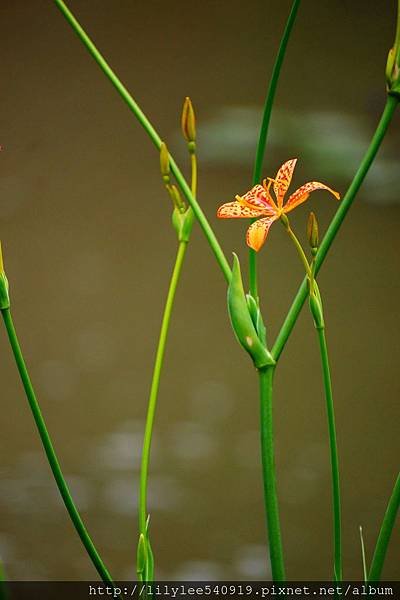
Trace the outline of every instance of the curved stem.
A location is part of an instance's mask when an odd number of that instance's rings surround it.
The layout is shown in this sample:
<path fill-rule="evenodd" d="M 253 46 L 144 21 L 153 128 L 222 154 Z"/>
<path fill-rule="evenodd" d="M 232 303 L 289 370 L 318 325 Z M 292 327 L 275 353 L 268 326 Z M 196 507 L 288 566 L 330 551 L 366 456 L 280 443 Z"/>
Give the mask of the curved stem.
<path fill-rule="evenodd" d="M 313 278 L 313 273 L 302 246 L 300 242 L 294 232 L 291 228 L 288 220 L 286 216 L 287 225 L 283 223 L 284 226 L 289 236 L 293 242 L 300 258 L 305 269 L 307 276 L 311 282 Z"/>
<path fill-rule="evenodd" d="M 400 474 L 399 474 L 395 483 L 386 511 L 381 527 L 375 549 L 369 573 L 368 581 L 379 581 L 391 536 L 400 504 Z"/>
<path fill-rule="evenodd" d="M 300 0 L 294 0 L 292 6 L 282 37 L 272 72 L 265 101 L 262 120 L 256 154 L 253 175 L 253 186 L 261 181 L 261 174 L 265 151 L 267 137 L 274 99 L 282 65 L 290 35 L 295 21 L 298 9 L 300 4 Z M 249 251 L 249 282 L 250 292 L 256 300 L 258 297 L 257 268 L 257 253 L 251 249 Z"/>
<path fill-rule="evenodd" d="M 139 505 L 139 532 L 145 534 L 146 530 L 147 508 L 147 493 L 148 471 L 151 445 L 151 441 L 161 373 L 170 321 L 175 294 L 180 275 L 187 246 L 187 242 L 180 242 L 178 248 L 176 260 L 170 284 L 163 316 L 152 381 L 145 429 L 141 467 Z"/>
<path fill-rule="evenodd" d="M 334 407 L 330 372 L 328 352 L 324 328 L 317 328 L 321 359 L 322 365 L 328 423 L 330 451 L 332 482 L 333 527 L 334 545 L 334 577 L 335 581 L 342 581 L 342 554 L 341 531 L 341 513 L 340 490 L 339 467 L 336 433 Z"/>
<path fill-rule="evenodd" d="M 24 359 L 22 354 L 13 322 L 10 309 L 5 309 L 1 311 L 14 357 L 30 407 L 48 460 L 62 498 L 75 528 L 85 548 L 100 576 L 104 582 L 113 582 L 112 578 L 103 562 L 92 541 L 86 529 L 78 510 L 75 505 L 64 477 L 54 449 L 31 382 Z"/>
<path fill-rule="evenodd" d="M 318 337 L 322 367 L 327 412 L 331 462 L 332 482 L 332 498 L 334 533 L 334 577 L 335 581 L 342 581 L 342 575 L 341 523 L 340 492 L 339 471 L 339 466 L 337 445 L 333 397 L 329 363 L 329 358 L 324 325 L 316 326 Z M 314 281 L 315 263 L 313 259 L 311 268 L 300 242 L 290 226 L 287 216 L 283 224 L 290 237 L 293 242 L 303 264 L 310 283 L 310 295 L 314 290 L 314 286 L 318 290 Z"/>
<path fill-rule="evenodd" d="M 111 83 L 128 106 L 151 139 L 155 146 L 159 149 L 162 141 L 159 135 L 139 106 L 114 72 L 70 11 L 62 0 L 54 0 L 57 6 Z M 170 154 L 170 168 L 181 190 L 192 208 L 197 219 L 215 256 L 225 278 L 229 284 L 231 276 L 231 269 L 215 235 L 206 217 L 172 156 Z"/>
<path fill-rule="evenodd" d="M 285 572 L 281 537 L 279 512 L 276 483 L 274 451 L 272 404 L 273 381 L 274 371 L 273 366 L 259 370 L 260 410 L 261 448 L 263 475 L 263 482 L 266 514 L 272 575 L 273 581 L 285 581 Z"/>
<path fill-rule="evenodd" d="M 191 156 L 191 191 L 193 196 L 196 197 L 197 193 L 197 160 L 196 153 L 192 151 Z"/>
<path fill-rule="evenodd" d="M 393 96 L 388 96 L 383 113 L 369 146 L 348 190 L 341 203 L 321 243 L 320 247 L 316 256 L 315 269 L 317 273 L 322 265 L 343 221 L 347 214 L 358 192 L 379 149 L 398 103 L 398 99 Z M 281 353 L 289 337 L 308 294 L 307 283 L 306 278 L 301 285 L 283 324 L 271 352 L 275 360 L 278 360 Z"/>

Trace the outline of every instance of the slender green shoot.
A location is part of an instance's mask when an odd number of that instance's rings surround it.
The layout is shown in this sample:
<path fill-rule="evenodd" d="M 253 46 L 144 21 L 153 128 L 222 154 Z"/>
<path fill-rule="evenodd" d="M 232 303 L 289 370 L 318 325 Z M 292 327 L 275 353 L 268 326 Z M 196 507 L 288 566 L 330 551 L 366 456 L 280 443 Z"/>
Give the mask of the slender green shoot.
<path fill-rule="evenodd" d="M 10 309 L 6 308 L 1 311 L 14 357 L 29 404 L 50 466 L 60 493 L 73 524 L 87 552 L 100 576 L 104 582 L 113 583 L 112 578 L 95 547 L 93 542 L 88 533 L 77 508 L 74 502 L 64 477 L 57 457 L 32 385 L 18 340 L 11 314 Z"/>
<path fill-rule="evenodd" d="M 261 176 L 266 144 L 273 105 L 278 82 L 289 39 L 296 17 L 298 9 L 300 4 L 300 0 L 294 0 L 292 6 L 282 37 L 271 75 L 264 106 L 263 114 L 256 154 L 253 173 L 253 186 L 261 181 Z M 258 301 L 257 261 L 257 253 L 253 250 L 249 248 L 249 284 L 250 292 L 254 298 Z"/>
<path fill-rule="evenodd" d="M 164 311 L 152 379 L 148 409 L 145 429 L 141 468 L 140 485 L 139 512 L 139 529 L 141 533 L 145 534 L 146 529 L 147 509 L 147 492 L 148 472 L 151 442 L 155 414 L 161 373 L 170 321 L 175 295 L 187 247 L 187 242 L 180 242 L 179 245 Z"/>
<path fill-rule="evenodd" d="M 288 219 L 286 215 L 283 215 L 284 219 L 281 216 L 281 220 L 288 234 L 294 245 L 302 263 L 306 272 L 307 277 L 310 281 L 314 278 L 308 261 L 302 246 L 300 242 L 291 227 Z"/>
<path fill-rule="evenodd" d="M 400 474 L 399 474 L 395 483 L 383 520 L 376 545 L 368 577 L 368 581 L 379 581 L 381 576 L 382 570 L 388 547 L 396 519 L 400 504 Z"/>
<path fill-rule="evenodd" d="M 320 316 L 318 322 L 314 321 L 317 332 L 320 351 L 327 412 L 330 449 L 332 488 L 333 522 L 334 558 L 334 577 L 335 581 L 342 581 L 342 554 L 341 531 L 340 484 L 339 475 L 339 465 L 337 445 L 334 409 L 328 350 L 326 341 L 324 321 L 322 313 L 322 305 L 317 284 L 314 280 L 315 268 L 315 263 L 313 259 L 312 266 L 310 266 L 303 248 L 295 233 L 291 228 L 289 221 L 286 215 L 282 221 L 290 238 L 294 245 L 306 272 L 310 294 L 315 294 L 315 298 L 318 304 L 318 312 Z"/>
<path fill-rule="evenodd" d="M 167 339 L 176 291 L 179 281 L 190 234 L 190 229 L 184 239 L 180 239 L 175 263 L 166 300 L 153 372 L 145 429 L 142 456 L 140 476 L 139 507 L 139 532 L 144 544 L 148 539 L 148 516 L 147 501 L 148 479 L 151 446 L 161 373 L 165 354 Z M 193 142 L 191 146 L 189 143 L 191 162 L 191 190 L 194 197 L 196 197 L 197 191 L 197 158 Z M 169 184 L 168 179 L 167 190 Z"/>
<path fill-rule="evenodd" d="M 334 577 L 335 581 L 342 581 L 342 552 L 341 529 L 341 513 L 340 490 L 339 467 L 336 433 L 334 407 L 329 362 L 328 352 L 324 328 L 320 326 L 317 330 L 322 365 L 328 422 L 331 468 L 332 486 L 333 518 L 334 560 Z"/>
<path fill-rule="evenodd" d="M 352 181 L 334 217 L 331 222 L 319 248 L 316 258 L 315 271 L 318 273 L 339 230 L 356 196 L 381 145 L 398 103 L 398 99 L 393 96 L 388 96 L 386 102 L 384 110 L 370 144 Z M 301 285 L 278 335 L 271 352 L 275 360 L 278 360 L 291 333 L 304 303 L 308 295 L 307 277 Z"/>
<path fill-rule="evenodd" d="M 363 530 L 361 524 L 359 527 L 360 544 L 361 548 L 362 565 L 363 569 L 363 579 L 366 583 L 368 579 L 368 574 L 366 560 L 365 544 L 364 543 Z"/>
<path fill-rule="evenodd" d="M 159 135 L 144 113 L 109 65 L 66 5 L 62 0 L 53 0 L 74 31 L 83 43 L 89 52 L 142 126 L 155 146 L 160 149 L 162 141 Z M 194 214 L 200 225 L 228 284 L 231 276 L 231 270 L 227 260 L 211 227 L 205 215 L 172 156 L 170 154 L 170 162 L 171 170 L 182 192 L 193 210 Z"/>
<path fill-rule="evenodd" d="M 272 396 L 273 392 L 273 385 L 274 367 L 271 366 L 258 370 L 259 378 L 260 402 L 260 421 L 262 468 L 265 505 L 272 576 L 273 581 L 285 581 L 285 570 L 281 534 L 275 469 Z"/>

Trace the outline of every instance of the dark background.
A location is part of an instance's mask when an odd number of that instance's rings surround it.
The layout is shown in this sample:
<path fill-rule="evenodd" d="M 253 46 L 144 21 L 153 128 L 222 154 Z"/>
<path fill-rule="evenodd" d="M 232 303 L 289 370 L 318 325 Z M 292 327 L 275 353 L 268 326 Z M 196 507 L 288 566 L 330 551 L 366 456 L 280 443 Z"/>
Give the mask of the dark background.
<path fill-rule="evenodd" d="M 0 7 L 1 73 L 1 123 L 0 232 L 12 296 L 14 317 L 37 392 L 64 470 L 95 543 L 115 579 L 134 578 L 137 531 L 136 511 L 142 434 L 155 347 L 176 244 L 170 225 L 170 204 L 160 182 L 157 153 L 133 117 L 50 0 L 2 0 Z M 152 537 L 159 579 L 269 579 L 265 549 L 265 531 L 259 461 L 257 380 L 249 361 L 234 340 L 227 317 L 225 283 L 202 234 L 196 226 L 177 297 L 159 399 L 150 482 Z M 235 250 L 246 264 L 245 223 L 215 220 L 216 207 L 249 189 L 259 121 L 268 79 L 291 2 L 270 0 L 183 2 L 116 0 L 70 0 L 69 5 L 187 171 L 185 147 L 178 132 L 183 97 L 192 97 L 198 118 L 199 199 L 228 256 Z M 324 299 L 333 373 L 343 494 L 344 577 L 362 578 L 358 526 L 363 526 L 369 560 L 399 464 L 398 226 L 399 222 L 398 115 L 396 115 L 377 159 L 333 247 L 319 279 Z M 264 175 L 274 176 L 282 161 L 299 156 L 293 188 L 314 178 L 344 193 L 372 135 L 385 101 L 384 67 L 395 29 L 396 2 L 309 1 L 301 5 L 279 84 Z M 332 570 L 329 456 L 323 392 L 315 336 L 309 315 L 304 309 L 280 363 L 276 379 L 275 406 L 278 483 L 287 571 L 290 579 L 328 579 Z M 10 579 L 91 579 L 96 575 L 64 511 L 43 454 L 3 330 L 0 334 L 1 415 L 0 462 L 0 553 Z M 260 256 L 261 291 L 271 339 L 276 335 L 302 275 L 302 267 L 282 228 L 276 226 Z M 323 231 L 337 206 L 329 194 L 315 193 L 309 203 L 293 214 L 293 224 L 302 238 L 309 209 L 316 211 Z M 399 529 L 393 537 L 383 577 L 399 580 Z"/>

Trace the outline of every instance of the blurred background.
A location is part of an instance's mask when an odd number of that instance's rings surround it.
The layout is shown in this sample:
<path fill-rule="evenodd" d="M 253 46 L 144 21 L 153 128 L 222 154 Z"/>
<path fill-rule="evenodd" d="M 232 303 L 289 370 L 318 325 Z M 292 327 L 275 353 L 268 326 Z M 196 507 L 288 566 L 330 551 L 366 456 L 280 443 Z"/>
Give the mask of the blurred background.
<path fill-rule="evenodd" d="M 0 234 L 11 289 L 14 318 L 36 390 L 64 470 L 93 539 L 115 579 L 135 579 L 138 477 L 144 420 L 161 315 L 176 248 L 176 238 L 170 226 L 171 206 L 160 180 L 157 153 L 134 118 L 50 0 L 2 0 L 0 7 L 1 68 L 3 87 L 1 98 Z M 151 465 L 149 502 L 158 579 L 269 579 L 259 453 L 257 380 L 250 362 L 233 337 L 226 311 L 226 285 L 199 228 L 195 227 L 176 302 L 160 392 Z M 188 162 L 179 128 L 183 97 L 191 95 L 198 119 L 199 199 L 228 256 L 236 250 L 246 271 L 245 221 L 216 221 L 216 207 L 249 189 L 263 101 L 274 58 L 291 3 L 272 0 L 186 2 L 71 0 L 68 4 L 169 145 L 186 174 Z M 342 483 L 345 578 L 362 579 L 358 526 L 363 525 L 368 559 L 399 467 L 399 214 L 399 115 L 395 115 L 385 142 L 318 278 L 324 299 L 333 374 Z M 279 84 L 263 174 L 273 177 L 283 160 L 299 157 L 292 190 L 308 180 L 321 180 L 344 194 L 369 142 L 385 102 L 384 67 L 395 29 L 396 2 L 308 1 L 301 5 Z M 280 361 L 275 384 L 276 457 L 285 554 L 289 579 L 329 579 L 332 568 L 329 448 L 317 343 L 309 314 L 305 309 Z M 92 579 L 97 576 L 67 516 L 49 471 L 2 327 L 0 334 L 1 420 L 0 457 L 0 551 L 9 579 Z M 303 274 L 300 262 L 282 227 L 275 227 L 260 255 L 260 286 L 270 339 L 275 337 Z M 309 210 L 315 210 L 323 232 L 338 205 L 328 194 L 316 191 L 309 203 L 293 213 L 292 223 L 303 240 Z M 383 577 L 399 580 L 400 531 L 396 528 Z"/>

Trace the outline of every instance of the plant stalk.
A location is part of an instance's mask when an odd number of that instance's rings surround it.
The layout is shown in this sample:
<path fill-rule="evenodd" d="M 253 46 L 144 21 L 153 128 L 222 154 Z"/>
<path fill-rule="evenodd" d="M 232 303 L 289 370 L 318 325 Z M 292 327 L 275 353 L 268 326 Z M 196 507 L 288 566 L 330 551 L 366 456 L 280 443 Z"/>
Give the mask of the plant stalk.
<path fill-rule="evenodd" d="M 386 102 L 384 110 L 370 144 L 354 177 L 336 213 L 331 222 L 318 250 L 316 257 L 315 272 L 318 273 L 339 230 L 366 176 L 383 140 L 399 100 L 393 96 L 388 96 Z M 307 278 L 305 278 L 300 287 L 280 331 L 271 352 L 275 360 L 278 360 L 297 320 L 302 307 L 308 295 L 308 289 Z"/>
<path fill-rule="evenodd" d="M 379 581 L 381 576 L 384 562 L 400 504 L 400 474 L 399 474 L 396 481 L 390 498 L 388 504 L 379 534 L 374 553 L 368 577 L 368 581 Z"/>
<path fill-rule="evenodd" d="M 106 76 L 133 113 L 146 132 L 149 136 L 155 146 L 159 149 L 162 141 L 159 135 L 144 113 L 109 65 L 71 12 L 62 0 L 54 0 L 54 2 Z M 228 284 L 231 277 L 231 269 L 215 235 L 205 215 L 171 154 L 170 157 L 170 167 L 179 187 L 186 198 L 194 213 L 214 254 L 217 261 Z"/>
<path fill-rule="evenodd" d="M 47 457 L 49 463 L 58 488 L 72 522 L 87 552 L 100 576 L 104 582 L 113 583 L 112 578 L 94 545 L 84 524 L 77 508 L 74 502 L 64 477 L 36 397 L 28 372 L 18 340 L 13 322 L 11 313 L 9 308 L 1 310 L 2 315 L 16 363 L 27 398 Z"/>
<path fill-rule="evenodd" d="M 298 9 L 300 4 L 300 0 L 294 0 L 280 43 L 278 51 L 273 68 L 268 88 L 264 107 L 255 160 L 253 174 L 253 186 L 261 181 L 261 175 L 272 110 L 281 69 L 292 29 L 295 21 Z M 249 283 L 250 293 L 258 302 L 257 260 L 257 254 L 253 249 L 249 249 Z"/>
<path fill-rule="evenodd" d="M 334 557 L 334 580 L 338 582 L 342 580 L 343 576 L 342 567 L 341 517 L 340 487 L 339 470 L 339 465 L 336 434 L 334 406 L 330 371 L 328 350 L 326 341 L 325 328 L 319 327 L 317 330 L 319 344 L 323 375 L 328 423 L 330 450 L 332 489 L 333 523 Z"/>
<path fill-rule="evenodd" d="M 322 305 L 320 301 L 321 318 L 319 325 L 314 321 L 318 337 L 326 402 L 330 450 L 332 486 L 333 528 L 334 564 L 334 581 L 342 581 L 342 554 L 341 531 L 341 513 L 340 490 L 339 467 L 333 397 L 329 362 L 329 358 L 322 313 Z M 291 228 L 288 217 L 283 222 L 286 230 L 294 245 L 307 274 L 309 289 L 309 293 L 313 295 L 315 287 L 318 291 L 315 280 L 315 261 L 313 260 L 311 266 L 308 261 L 302 246 L 295 233 Z M 317 296 L 320 300 L 319 291 Z"/>
<path fill-rule="evenodd" d="M 275 469 L 272 401 L 273 385 L 274 367 L 267 367 L 259 370 L 260 410 L 261 448 L 264 496 L 269 544 L 269 550 L 272 574 L 273 581 L 285 581 L 285 572 L 280 525 Z"/>
<path fill-rule="evenodd" d="M 152 434 L 162 367 L 164 358 L 166 344 L 170 321 L 176 290 L 179 280 L 188 242 L 180 242 L 170 284 L 163 316 L 155 362 L 152 381 L 145 429 L 141 467 L 139 505 L 139 532 L 145 534 L 146 530 L 147 508 L 147 495 L 148 473 Z"/>

